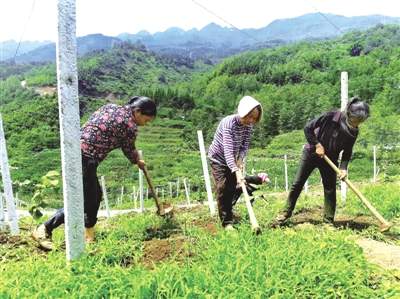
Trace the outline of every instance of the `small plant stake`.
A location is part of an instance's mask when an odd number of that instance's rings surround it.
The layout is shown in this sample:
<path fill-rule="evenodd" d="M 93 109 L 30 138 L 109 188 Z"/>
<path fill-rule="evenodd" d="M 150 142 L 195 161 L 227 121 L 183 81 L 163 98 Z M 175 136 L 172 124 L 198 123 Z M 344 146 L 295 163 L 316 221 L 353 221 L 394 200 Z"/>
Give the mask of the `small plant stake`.
<path fill-rule="evenodd" d="M 104 176 L 101 176 L 101 183 L 103 195 L 104 200 L 105 204 L 107 217 L 110 218 L 110 213 L 108 199 L 106 187 Z"/>

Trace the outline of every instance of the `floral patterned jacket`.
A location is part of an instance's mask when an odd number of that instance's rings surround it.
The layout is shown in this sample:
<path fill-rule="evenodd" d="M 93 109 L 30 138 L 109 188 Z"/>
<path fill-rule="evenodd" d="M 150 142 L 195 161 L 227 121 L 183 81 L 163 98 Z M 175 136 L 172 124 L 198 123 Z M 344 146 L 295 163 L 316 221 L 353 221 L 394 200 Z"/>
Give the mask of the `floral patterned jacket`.
<path fill-rule="evenodd" d="M 135 140 L 137 136 L 137 126 L 131 109 L 127 106 L 121 106 L 114 104 L 107 104 L 95 112 L 84 125 L 81 130 L 81 137 L 80 141 L 81 145 L 81 150 L 83 155 L 94 159 L 99 163 L 104 160 L 109 152 L 117 148 L 121 148 L 126 157 L 134 164 L 136 164 L 138 159 L 138 153 L 135 147 Z"/>

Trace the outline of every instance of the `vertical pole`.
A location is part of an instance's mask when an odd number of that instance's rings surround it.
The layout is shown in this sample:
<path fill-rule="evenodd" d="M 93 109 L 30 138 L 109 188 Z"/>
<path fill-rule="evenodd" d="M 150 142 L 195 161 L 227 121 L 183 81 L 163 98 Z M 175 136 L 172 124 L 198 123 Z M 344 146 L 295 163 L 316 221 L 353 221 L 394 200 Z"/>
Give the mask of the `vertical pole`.
<path fill-rule="evenodd" d="M 179 193 L 180 184 L 180 180 L 181 179 L 177 178 L 176 187 L 176 197 L 178 197 Z"/>
<path fill-rule="evenodd" d="M 80 124 L 78 90 L 77 57 L 76 26 L 76 5 L 75 0 L 58 0 L 58 36 L 56 44 L 56 54 L 60 129 L 61 155 L 62 167 L 65 220 L 65 229 L 66 251 L 67 260 L 72 260 L 77 258 L 83 253 L 85 245 L 84 240 L 84 216 L 83 193 L 82 168 L 80 144 Z"/>
<path fill-rule="evenodd" d="M 106 209 L 107 217 L 110 218 L 110 212 L 109 208 L 108 197 L 106 187 L 104 176 L 101 176 L 101 183 L 103 195 L 104 200 Z"/>
<path fill-rule="evenodd" d="M 287 156 L 285 153 L 284 158 L 284 162 L 285 178 L 285 189 L 287 193 L 288 191 L 288 176 L 287 161 Z"/>
<path fill-rule="evenodd" d="M 170 196 L 172 199 L 172 182 L 169 182 L 169 190 Z"/>
<path fill-rule="evenodd" d="M 3 196 L 0 192 L 0 231 L 4 229 L 5 227 L 5 218 L 4 209 L 3 200 Z"/>
<path fill-rule="evenodd" d="M 345 111 L 348 101 L 348 73 L 346 72 L 341 72 L 341 111 Z M 341 200 L 344 205 L 346 203 L 347 193 L 347 186 L 345 182 L 341 180 L 340 184 L 341 188 Z M 339 156 L 340 161 L 342 156 L 342 151 Z"/>
<path fill-rule="evenodd" d="M 375 183 L 377 180 L 377 171 L 376 154 L 376 146 L 373 146 L 373 182 Z"/>
<path fill-rule="evenodd" d="M 197 132 L 201 157 L 202 164 L 203 168 L 204 179 L 205 181 L 208 200 L 209 207 L 210 211 L 210 214 L 213 215 L 215 214 L 215 209 L 214 204 L 211 187 L 210 179 L 209 175 L 205 149 L 203 135 L 201 130 L 198 130 Z"/>
<path fill-rule="evenodd" d="M 306 195 L 308 192 L 308 179 L 307 179 L 304 185 L 304 191 Z M 305 145 L 303 145 L 302 149 L 304 152 Z"/>
<path fill-rule="evenodd" d="M 121 187 L 120 203 L 121 205 L 123 201 L 124 191 L 124 186 Z"/>
<path fill-rule="evenodd" d="M 143 182 L 143 172 L 139 167 L 139 192 L 140 208 L 139 208 L 141 213 L 145 212 L 144 211 L 144 205 Z M 142 157 L 142 152 L 143 151 L 139 150 L 139 157 Z"/>
<path fill-rule="evenodd" d="M 184 187 L 187 201 L 187 204 L 190 205 L 190 200 L 188 188 L 187 184 L 187 180 L 188 179 L 184 178 L 183 183 L 184 183 Z"/>
<path fill-rule="evenodd" d="M 8 161 L 8 157 L 4 132 L 2 118 L 0 113 L 0 163 L 4 192 L 6 203 L 8 215 L 8 220 L 10 224 L 10 231 L 12 235 L 19 235 L 18 216 L 16 210 L 13 193 L 12 187 L 12 183 L 10 173 Z"/>
<path fill-rule="evenodd" d="M 164 189 L 163 187 L 161 191 L 162 195 L 162 199 L 164 200 Z"/>

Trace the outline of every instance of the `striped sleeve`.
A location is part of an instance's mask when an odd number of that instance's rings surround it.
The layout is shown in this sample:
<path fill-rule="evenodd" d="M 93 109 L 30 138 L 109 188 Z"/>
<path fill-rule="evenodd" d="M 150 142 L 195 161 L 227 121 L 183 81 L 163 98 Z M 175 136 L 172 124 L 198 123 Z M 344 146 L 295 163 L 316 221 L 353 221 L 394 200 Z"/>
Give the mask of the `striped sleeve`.
<path fill-rule="evenodd" d="M 234 172 L 238 170 L 235 159 L 234 154 L 234 148 L 232 136 L 232 123 L 230 122 L 226 122 L 228 123 L 225 123 L 222 129 L 223 149 L 224 153 L 224 157 L 228 167 L 230 168 L 232 172 Z"/>

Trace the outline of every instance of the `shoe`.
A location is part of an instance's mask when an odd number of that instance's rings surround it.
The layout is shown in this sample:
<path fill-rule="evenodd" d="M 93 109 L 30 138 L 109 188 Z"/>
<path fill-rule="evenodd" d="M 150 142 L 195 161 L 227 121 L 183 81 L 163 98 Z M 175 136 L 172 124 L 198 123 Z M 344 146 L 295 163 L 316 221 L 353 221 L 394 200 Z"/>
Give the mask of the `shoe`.
<path fill-rule="evenodd" d="M 32 238 L 38 242 L 40 246 L 47 250 L 53 250 L 53 243 L 51 239 L 51 235 L 48 233 L 46 228 L 44 224 L 40 224 L 32 233 Z"/>
<path fill-rule="evenodd" d="M 291 216 L 291 214 L 287 212 L 282 212 L 284 213 L 280 213 L 275 219 L 271 225 L 273 227 L 278 227 L 283 225 Z"/>
<path fill-rule="evenodd" d="M 235 229 L 232 224 L 228 224 L 223 228 L 227 231 L 235 231 Z"/>
<path fill-rule="evenodd" d="M 94 243 L 95 241 L 95 231 L 94 227 L 90 227 L 92 228 L 85 228 L 85 240 L 87 244 Z"/>

